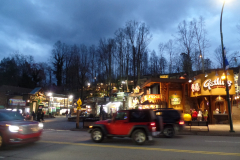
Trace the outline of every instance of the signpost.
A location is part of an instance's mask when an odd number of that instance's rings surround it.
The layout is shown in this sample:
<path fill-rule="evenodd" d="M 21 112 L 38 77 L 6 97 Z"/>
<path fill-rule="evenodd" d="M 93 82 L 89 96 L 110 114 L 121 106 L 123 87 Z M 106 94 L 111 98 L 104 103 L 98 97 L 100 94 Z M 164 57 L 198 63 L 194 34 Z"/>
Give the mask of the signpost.
<path fill-rule="evenodd" d="M 77 108 L 77 113 L 76 124 L 76 128 L 79 128 L 79 114 L 80 112 L 78 111 L 81 111 L 81 107 L 82 103 L 81 99 L 79 98 L 77 102 L 78 107 Z"/>

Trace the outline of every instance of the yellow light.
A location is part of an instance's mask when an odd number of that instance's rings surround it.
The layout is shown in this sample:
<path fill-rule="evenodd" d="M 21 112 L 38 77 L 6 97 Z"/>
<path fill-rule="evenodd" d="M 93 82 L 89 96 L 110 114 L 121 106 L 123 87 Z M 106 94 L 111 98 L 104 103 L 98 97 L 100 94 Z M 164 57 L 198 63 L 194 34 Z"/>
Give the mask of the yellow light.
<path fill-rule="evenodd" d="M 89 126 L 89 128 L 92 128 L 94 126 Z"/>
<path fill-rule="evenodd" d="M 223 75 L 221 77 L 222 80 L 225 80 L 226 78 L 225 73 L 223 73 Z"/>

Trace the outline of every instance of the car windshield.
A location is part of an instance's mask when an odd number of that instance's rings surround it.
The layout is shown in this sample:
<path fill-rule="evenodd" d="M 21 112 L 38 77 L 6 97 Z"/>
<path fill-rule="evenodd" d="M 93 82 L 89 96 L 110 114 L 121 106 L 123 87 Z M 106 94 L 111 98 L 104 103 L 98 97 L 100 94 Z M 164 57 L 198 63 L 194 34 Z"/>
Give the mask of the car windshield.
<path fill-rule="evenodd" d="M 0 121 L 5 121 L 20 120 L 24 120 L 24 117 L 20 114 L 17 112 L 10 111 L 8 112 L 0 112 Z"/>

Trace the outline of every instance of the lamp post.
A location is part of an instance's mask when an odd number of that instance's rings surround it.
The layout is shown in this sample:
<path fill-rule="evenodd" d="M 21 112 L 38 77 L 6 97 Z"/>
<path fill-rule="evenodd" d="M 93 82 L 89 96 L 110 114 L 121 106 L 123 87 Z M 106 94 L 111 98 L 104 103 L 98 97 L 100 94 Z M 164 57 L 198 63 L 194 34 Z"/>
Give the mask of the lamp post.
<path fill-rule="evenodd" d="M 123 89 L 123 93 L 124 91 L 124 87 L 125 81 L 122 81 Z"/>
<path fill-rule="evenodd" d="M 225 3 L 225 0 L 224 0 L 221 12 L 220 23 L 220 28 L 221 44 L 222 49 L 223 65 L 223 69 L 224 71 L 226 76 L 225 80 L 226 90 L 226 97 L 228 105 L 228 110 L 230 126 L 230 132 L 236 132 L 233 129 L 233 125 L 231 111 L 231 107 L 229 99 L 230 99 L 229 94 L 229 90 L 227 80 L 228 82 L 227 74 L 225 68 L 226 70 L 225 61 L 224 50 L 223 41 L 222 26 L 222 16 Z"/>

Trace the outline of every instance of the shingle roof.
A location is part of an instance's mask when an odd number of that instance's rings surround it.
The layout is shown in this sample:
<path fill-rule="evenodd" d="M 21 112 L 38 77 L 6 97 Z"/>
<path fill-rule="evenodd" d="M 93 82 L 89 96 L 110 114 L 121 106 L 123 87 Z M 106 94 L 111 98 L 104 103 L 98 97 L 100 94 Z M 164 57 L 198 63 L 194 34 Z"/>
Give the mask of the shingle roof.
<path fill-rule="evenodd" d="M 41 88 L 42 87 L 38 87 L 34 89 L 30 92 L 30 94 L 34 94 L 40 90 Z"/>

